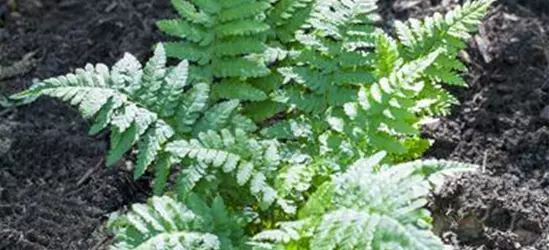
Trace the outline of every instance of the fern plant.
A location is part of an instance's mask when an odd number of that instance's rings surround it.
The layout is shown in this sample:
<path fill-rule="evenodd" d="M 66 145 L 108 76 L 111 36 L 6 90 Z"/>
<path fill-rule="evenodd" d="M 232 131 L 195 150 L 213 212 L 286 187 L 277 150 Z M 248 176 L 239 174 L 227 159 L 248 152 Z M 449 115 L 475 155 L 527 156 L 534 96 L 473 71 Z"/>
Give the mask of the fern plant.
<path fill-rule="evenodd" d="M 253 245 L 258 249 L 317 249 L 321 250 L 344 249 L 377 249 L 438 250 L 443 249 L 443 244 L 430 230 L 431 218 L 429 212 L 424 208 L 427 202 L 427 197 L 432 187 L 441 184 L 441 179 L 447 172 L 466 171 L 473 169 L 473 165 L 444 161 L 417 161 L 391 166 L 380 164 L 386 153 L 382 152 L 369 157 L 359 160 L 342 173 L 334 176 L 332 180 L 321 185 L 300 210 L 298 220 L 279 223 L 279 228 L 266 230 L 253 237 Z"/>
<path fill-rule="evenodd" d="M 216 197 L 210 206 L 195 195 L 190 195 L 182 202 L 177 202 L 167 196 L 152 198 L 148 204 L 133 204 L 130 212 L 122 216 L 115 216 L 110 220 L 109 228 L 115 235 L 112 250 L 139 249 L 292 249 L 402 249 L 440 250 L 443 246 L 439 239 L 429 231 L 431 218 L 428 211 L 423 208 L 427 201 L 426 197 L 433 186 L 442 184 L 441 179 L 449 172 L 460 172 L 472 170 L 476 166 L 454 162 L 433 160 L 411 162 L 390 167 L 379 163 L 386 153 L 380 153 L 355 163 L 345 172 L 324 183 L 310 198 L 308 202 L 300 209 L 299 220 L 279 223 L 279 228 L 266 230 L 252 237 L 246 235 L 246 225 L 258 215 L 248 212 L 237 213 L 229 211 L 220 197 Z"/>
<path fill-rule="evenodd" d="M 376 0 L 213 0 L 171 0 L 181 18 L 158 22 L 160 29 L 183 40 L 157 46 L 152 58 L 144 65 L 128 53 L 110 69 L 103 64 L 89 65 L 70 74 L 41 81 L 14 98 L 29 100 L 42 96 L 54 97 L 77 107 L 85 118 L 93 119 L 90 134 L 110 129 L 110 147 L 106 163 L 112 167 L 135 147 L 137 158 L 133 177 L 138 178 L 148 171 L 154 171 L 154 195 L 162 195 L 174 169 L 177 174 L 175 186 L 166 197 L 152 199 L 148 205 L 135 205 L 130 213 L 115 220 L 111 227 L 117 235 L 115 249 L 242 249 L 271 247 L 279 249 L 440 249 L 441 243 L 429 231 L 429 216 L 423 208 L 430 178 L 434 172 L 453 166 L 469 167 L 461 164 L 441 161 L 424 161 L 388 166 L 420 157 L 431 144 L 419 136 L 419 127 L 433 116 L 445 115 L 456 100 L 441 87 L 443 83 L 465 85 L 457 73 L 466 69 L 456 58 L 457 52 L 477 26 L 492 0 L 468 2 L 443 16 L 436 14 L 421 21 L 412 19 L 395 25 L 398 40 L 375 27 Z M 183 59 L 175 68 L 166 66 L 167 56 Z M 359 161 L 379 151 L 389 152 Z"/>
<path fill-rule="evenodd" d="M 263 49 L 238 54 L 262 62 L 270 71 L 252 76 L 241 76 L 237 79 L 219 75 L 217 79 L 211 78 L 216 98 L 226 98 L 246 101 L 244 112 L 255 121 L 263 121 L 284 110 L 285 118 L 267 132 L 272 138 L 288 139 L 288 133 L 280 133 L 280 130 L 290 131 L 288 120 L 297 120 L 306 127 L 311 127 L 309 144 L 314 146 L 312 154 L 319 153 L 321 147 L 330 151 L 347 151 L 343 161 L 334 160 L 340 164 L 348 164 L 354 160 L 379 150 L 390 151 L 393 161 L 409 160 L 421 155 L 431 144 L 419 137 L 419 128 L 433 116 L 447 115 L 452 105 L 457 104 L 458 100 L 441 87 L 442 83 L 465 86 L 458 73 L 467 69 L 456 58 L 457 52 L 465 46 L 464 42 L 476 28 L 493 0 L 482 0 L 468 2 L 445 15 L 436 14 L 423 20 L 410 19 L 406 22 L 396 22 L 395 28 L 399 39 L 392 38 L 383 31 L 375 27 L 377 0 L 330 1 L 298 0 L 259 0 L 251 2 L 234 0 L 239 4 L 262 5 L 262 10 L 255 8 L 240 12 L 242 20 L 251 16 L 252 9 L 255 20 L 261 20 Z M 198 13 L 207 12 L 207 8 L 196 1 L 174 0 L 173 5 L 181 12 L 181 6 L 187 6 Z M 162 30 L 169 26 L 168 34 L 177 35 L 185 40 L 193 39 L 187 32 L 174 28 L 176 21 L 159 21 Z M 212 6 L 218 6 L 218 15 L 233 9 L 228 7 L 234 1 L 227 1 L 224 7 L 216 1 L 210 1 Z M 193 48 L 181 43 L 179 48 L 173 47 L 169 55 L 177 57 L 178 52 L 182 53 Z M 197 73 L 209 68 L 197 63 Z M 243 71 L 254 72 L 253 68 L 241 67 Z M 250 38 L 255 37 L 255 33 L 242 35 Z M 240 50 L 240 46 L 233 45 L 235 50 Z M 243 27 L 233 27 L 238 32 Z M 224 19 L 217 19 L 217 26 Z M 187 15 L 187 21 L 194 20 Z"/>

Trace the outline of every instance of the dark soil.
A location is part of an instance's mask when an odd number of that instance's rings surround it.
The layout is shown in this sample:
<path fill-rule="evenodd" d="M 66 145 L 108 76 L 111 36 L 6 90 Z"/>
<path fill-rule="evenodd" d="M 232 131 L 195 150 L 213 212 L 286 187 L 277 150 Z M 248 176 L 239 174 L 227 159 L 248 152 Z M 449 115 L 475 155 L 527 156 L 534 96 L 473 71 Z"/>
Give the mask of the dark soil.
<path fill-rule="evenodd" d="M 471 40 L 469 49 L 461 55 L 471 71 L 465 75 L 470 85 L 469 89 L 452 89 L 462 102 L 453 115 L 425 129 L 425 135 L 437 141 L 427 156 L 477 163 L 483 166 L 479 173 L 467 175 L 449 183 L 433 201 L 437 230 L 446 242 L 454 244 L 460 249 L 482 250 L 549 249 L 549 120 L 540 115 L 549 102 L 549 40 L 547 36 L 549 5 L 535 0 L 507 0 L 495 5 L 477 37 Z M 53 249 L 102 249 L 108 238 L 102 227 L 107 215 L 130 203 L 143 200 L 148 194 L 147 182 L 134 182 L 124 168 L 106 169 L 102 164 L 107 146 L 105 134 L 93 138 L 86 135 L 88 125 L 71 108 L 48 99 L 42 99 L 31 105 L 10 110 L 0 110 L 0 250 Z M 43 78 L 65 73 L 88 62 L 102 62 L 111 64 L 127 51 L 143 59 L 147 57 L 154 42 L 162 39 L 154 27 L 154 20 L 168 16 L 173 12 L 167 0 L 17 0 L 15 7 L 3 0 L 0 5 L 0 56 L 2 65 L 10 65 L 33 51 L 37 66 L 26 75 L 0 81 L 0 93 L 11 94 L 28 87 L 34 78 Z M 444 12 L 458 4 L 459 0 L 394 0 L 381 2 L 385 19 L 421 17 L 436 11 Z"/>
<path fill-rule="evenodd" d="M 142 183 L 133 182 L 130 175 L 124 171 L 115 169 L 106 169 L 102 163 L 107 146 L 105 135 L 92 138 L 87 135 L 88 124 L 71 108 L 48 99 L 42 99 L 34 104 L 10 110 L 0 110 L 0 250 L 65 249 L 98 249 L 108 239 L 102 228 L 107 215 L 130 203 L 143 200 L 147 195 L 148 187 Z M 0 81 L 0 94 L 12 94 L 29 86 L 34 78 L 44 78 L 65 73 L 88 62 L 104 62 L 110 65 L 127 51 L 133 53 L 141 59 L 147 57 L 154 42 L 160 39 L 154 27 L 154 19 L 169 15 L 172 11 L 168 1 L 133 0 L 99 1 L 75 0 L 16 0 L 16 7 L 3 1 L 0 7 L 3 26 L 0 26 L 0 63 L 5 66 L 10 65 L 31 52 L 35 52 L 36 66 L 29 74 Z"/>

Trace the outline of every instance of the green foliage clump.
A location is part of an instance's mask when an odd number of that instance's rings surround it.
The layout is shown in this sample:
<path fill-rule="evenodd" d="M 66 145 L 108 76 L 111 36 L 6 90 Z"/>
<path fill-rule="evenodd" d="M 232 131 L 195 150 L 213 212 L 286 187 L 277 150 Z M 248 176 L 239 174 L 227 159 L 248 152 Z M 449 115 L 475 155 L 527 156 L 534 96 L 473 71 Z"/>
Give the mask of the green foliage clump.
<path fill-rule="evenodd" d="M 154 55 L 144 68 L 133 56 L 127 54 L 111 69 L 101 63 L 96 66 L 87 65 L 85 69 L 77 69 L 75 73 L 53 78 L 37 83 L 28 90 L 17 95 L 17 99 L 44 95 L 58 98 L 78 107 L 83 117 L 96 119 L 90 130 L 90 134 L 96 134 L 107 127 L 111 130 L 110 149 L 106 162 L 108 166 L 115 165 L 135 144 L 137 149 L 137 161 L 134 171 L 134 178 L 140 178 L 150 166 L 154 166 L 155 176 L 155 193 L 159 195 L 163 192 L 169 176 L 171 167 L 179 161 L 188 166 L 180 174 L 178 185 L 181 192 L 193 190 L 195 184 L 209 175 L 222 174 L 234 175 L 238 187 L 248 185 L 252 195 L 256 197 L 268 207 L 278 198 L 276 192 L 267 182 L 267 176 L 273 176 L 280 160 L 277 141 L 256 138 L 249 133 L 257 129 L 255 123 L 238 112 L 239 100 L 230 100 L 212 104 L 209 101 L 210 84 L 198 83 L 192 86 L 187 86 L 188 64 L 185 60 L 175 67 L 170 69 L 166 68 L 166 59 L 163 46 L 159 44 Z M 217 168 L 208 172 L 209 165 Z M 209 185 L 216 185 L 212 180 Z"/>
<path fill-rule="evenodd" d="M 291 131 L 287 120 L 298 119 L 302 125 L 312 128 L 308 135 L 312 138 L 308 142 L 316 154 L 322 146 L 330 151 L 347 151 L 346 160 L 334 159 L 339 164 L 347 164 L 361 156 L 371 154 L 380 149 L 390 152 L 393 160 L 409 160 L 426 150 L 431 143 L 419 138 L 419 127 L 434 116 L 448 114 L 452 105 L 457 104 L 458 100 L 441 87 L 443 83 L 460 86 L 467 86 L 458 73 L 467 69 L 456 57 L 457 52 L 466 46 L 464 42 L 477 27 L 492 1 L 488 0 L 468 2 L 445 15 L 436 14 L 423 20 L 411 19 L 405 22 L 396 22 L 395 27 L 398 39 L 394 39 L 376 27 L 377 0 L 348 1 L 332 0 L 321 1 L 305 0 L 210 1 L 207 9 L 197 1 L 173 0 L 173 5 L 179 10 L 183 4 L 197 13 L 208 13 L 208 8 L 216 6 L 217 15 L 250 5 L 249 10 L 240 12 L 239 21 L 250 17 L 261 24 L 261 34 L 240 32 L 245 26 L 233 26 L 238 35 L 229 38 L 239 40 L 242 36 L 252 40 L 261 37 L 262 49 L 238 54 L 261 61 L 269 70 L 252 76 L 240 75 L 238 79 L 219 74 L 213 78 L 209 78 L 213 85 L 215 99 L 222 98 L 245 100 L 244 111 L 247 116 L 256 121 L 263 121 L 282 111 L 285 118 L 272 129 L 271 138 L 286 139 L 289 135 L 279 130 Z M 193 39 L 188 30 L 170 29 L 167 34 L 179 36 L 185 40 Z M 185 48 L 174 48 L 168 55 L 177 57 L 177 52 L 183 53 L 191 47 L 181 46 Z M 209 71 L 207 66 L 196 63 L 197 72 Z M 159 21 L 159 27 L 163 29 L 175 20 Z M 240 71 L 255 72 L 255 67 L 240 66 Z M 207 29 L 213 35 L 197 34 L 206 37 L 222 37 L 215 34 L 215 29 Z M 217 26 L 226 19 L 212 17 Z M 236 50 L 240 50 L 241 46 L 231 45 Z M 262 5 L 262 11 L 253 6 Z M 248 48 L 260 48 L 249 44 Z"/>
<path fill-rule="evenodd" d="M 431 214 L 424 208 L 432 186 L 442 184 L 440 178 L 447 172 L 470 170 L 475 166 L 467 164 L 445 161 L 418 161 L 391 166 L 379 164 L 386 154 L 382 152 L 371 157 L 359 160 L 342 173 L 334 176 L 332 180 L 324 183 L 311 196 L 307 202 L 299 211 L 298 220 L 287 222 L 279 222 L 279 228 L 264 231 L 254 236 L 252 244 L 261 249 L 390 249 L 426 250 L 443 249 L 443 244 L 430 230 Z"/>
<path fill-rule="evenodd" d="M 430 230 L 430 214 L 424 207 L 427 202 L 427 197 L 433 185 L 441 185 L 440 178 L 449 172 L 473 170 L 473 165 L 444 161 L 417 161 L 393 166 L 379 165 L 385 153 L 379 153 L 371 157 L 360 160 L 349 167 L 347 171 L 337 175 L 319 187 L 300 210 L 297 221 L 278 222 L 278 228 L 263 231 L 249 238 L 243 229 L 245 225 L 257 217 L 252 213 L 243 212 L 239 214 L 229 211 L 220 197 L 216 197 L 210 206 L 192 194 L 183 201 L 188 207 L 166 196 L 152 198 L 148 205 L 135 203 L 129 213 L 111 220 L 110 227 L 116 234 L 115 242 L 111 249 L 123 250 L 132 249 L 302 249 L 405 249 L 429 250 L 443 249 L 443 244 Z"/>
<path fill-rule="evenodd" d="M 141 249 L 145 250 L 158 249 L 201 249 L 205 250 L 228 249 L 243 249 L 246 245 L 247 238 L 242 229 L 252 217 L 246 213 L 236 214 L 229 212 L 220 197 L 215 198 L 210 206 L 195 196 L 191 196 L 187 199 L 186 206 L 166 196 L 161 197 L 152 197 L 147 204 L 133 204 L 130 212 L 121 216 L 114 214 L 108 224 L 109 229 L 115 233 L 115 243 L 108 249 L 117 250 Z"/>
<path fill-rule="evenodd" d="M 89 134 L 96 134 L 106 129 L 110 130 L 110 147 L 106 162 L 111 167 L 128 154 L 136 154 L 135 179 L 152 171 L 155 197 L 146 204 L 134 204 L 131 212 L 112 221 L 111 228 L 115 234 L 114 249 L 442 249 L 442 244 L 430 231 L 430 216 L 424 207 L 434 174 L 450 168 L 469 168 L 469 165 L 442 161 L 421 161 L 402 163 L 419 158 L 431 144 L 419 134 L 421 126 L 435 116 L 446 115 L 457 100 L 443 88 L 443 84 L 466 86 L 458 74 L 467 68 L 455 58 L 481 20 L 493 0 L 480 0 L 467 3 L 444 15 L 436 14 L 423 20 L 411 20 L 395 23 L 396 39 L 376 27 L 376 0 L 171 0 L 179 15 L 178 19 L 159 21 L 160 29 L 181 40 L 158 45 L 152 58 L 144 65 L 128 53 L 110 69 L 104 64 L 89 65 L 70 74 L 43 80 L 14 98 L 29 100 L 42 96 L 54 97 L 77 107 L 84 117 L 93 120 Z M 174 67 L 167 66 L 167 56 L 184 60 Z"/>

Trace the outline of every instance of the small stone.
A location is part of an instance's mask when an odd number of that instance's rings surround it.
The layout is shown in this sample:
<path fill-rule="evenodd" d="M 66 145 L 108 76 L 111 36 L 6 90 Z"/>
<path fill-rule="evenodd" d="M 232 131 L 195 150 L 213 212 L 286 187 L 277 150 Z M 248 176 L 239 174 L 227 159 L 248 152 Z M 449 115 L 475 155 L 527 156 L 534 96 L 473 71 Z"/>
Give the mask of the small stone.
<path fill-rule="evenodd" d="M 0 137 L 0 156 L 2 156 L 8 153 L 11 148 L 12 142 L 12 140 L 5 138 L 7 139 L 1 139 Z"/>
<path fill-rule="evenodd" d="M 547 107 L 546 105 L 540 113 L 540 118 L 547 120 L 549 120 L 549 105 L 547 105 Z"/>

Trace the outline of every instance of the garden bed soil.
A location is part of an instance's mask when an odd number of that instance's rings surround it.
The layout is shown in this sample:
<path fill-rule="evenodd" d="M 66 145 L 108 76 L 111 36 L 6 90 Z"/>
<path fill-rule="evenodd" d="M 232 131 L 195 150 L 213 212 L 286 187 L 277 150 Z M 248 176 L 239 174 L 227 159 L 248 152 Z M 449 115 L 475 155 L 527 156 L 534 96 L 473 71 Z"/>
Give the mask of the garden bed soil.
<path fill-rule="evenodd" d="M 431 200 L 436 220 L 436 230 L 446 242 L 454 244 L 460 249 L 482 250 L 549 249 L 549 123 L 543 110 L 549 102 L 549 40 L 546 36 L 549 26 L 548 11 L 537 1 L 525 1 L 497 3 L 484 23 L 478 36 L 471 40 L 469 48 L 461 55 L 471 71 L 465 75 L 470 86 L 466 89 L 452 89 L 462 103 L 452 115 L 424 129 L 425 135 L 437 141 L 427 156 L 482 164 L 481 170 L 452 181 Z M 102 226 L 109 213 L 116 211 L 131 203 L 144 200 L 150 192 L 148 180 L 133 181 L 124 163 L 113 169 L 104 168 L 103 161 L 108 142 L 105 134 L 94 137 L 87 136 L 88 124 L 71 108 L 49 99 L 42 99 L 30 105 L 0 112 L 0 250 L 65 249 L 103 249 L 109 239 Z M 153 42 L 163 40 L 153 21 L 173 14 L 168 0 L 99 0 L 95 1 L 75 0 L 4 0 L 0 6 L 0 56 L 2 65 L 9 65 L 30 54 L 34 65 L 27 74 L 0 80 L 0 93 L 11 94 L 28 87 L 34 78 L 44 78 L 65 73 L 88 62 L 113 64 L 127 50 L 142 60 L 150 55 Z M 382 12 L 386 20 L 422 16 L 454 7 L 458 1 L 398 0 L 382 2 Z"/>

